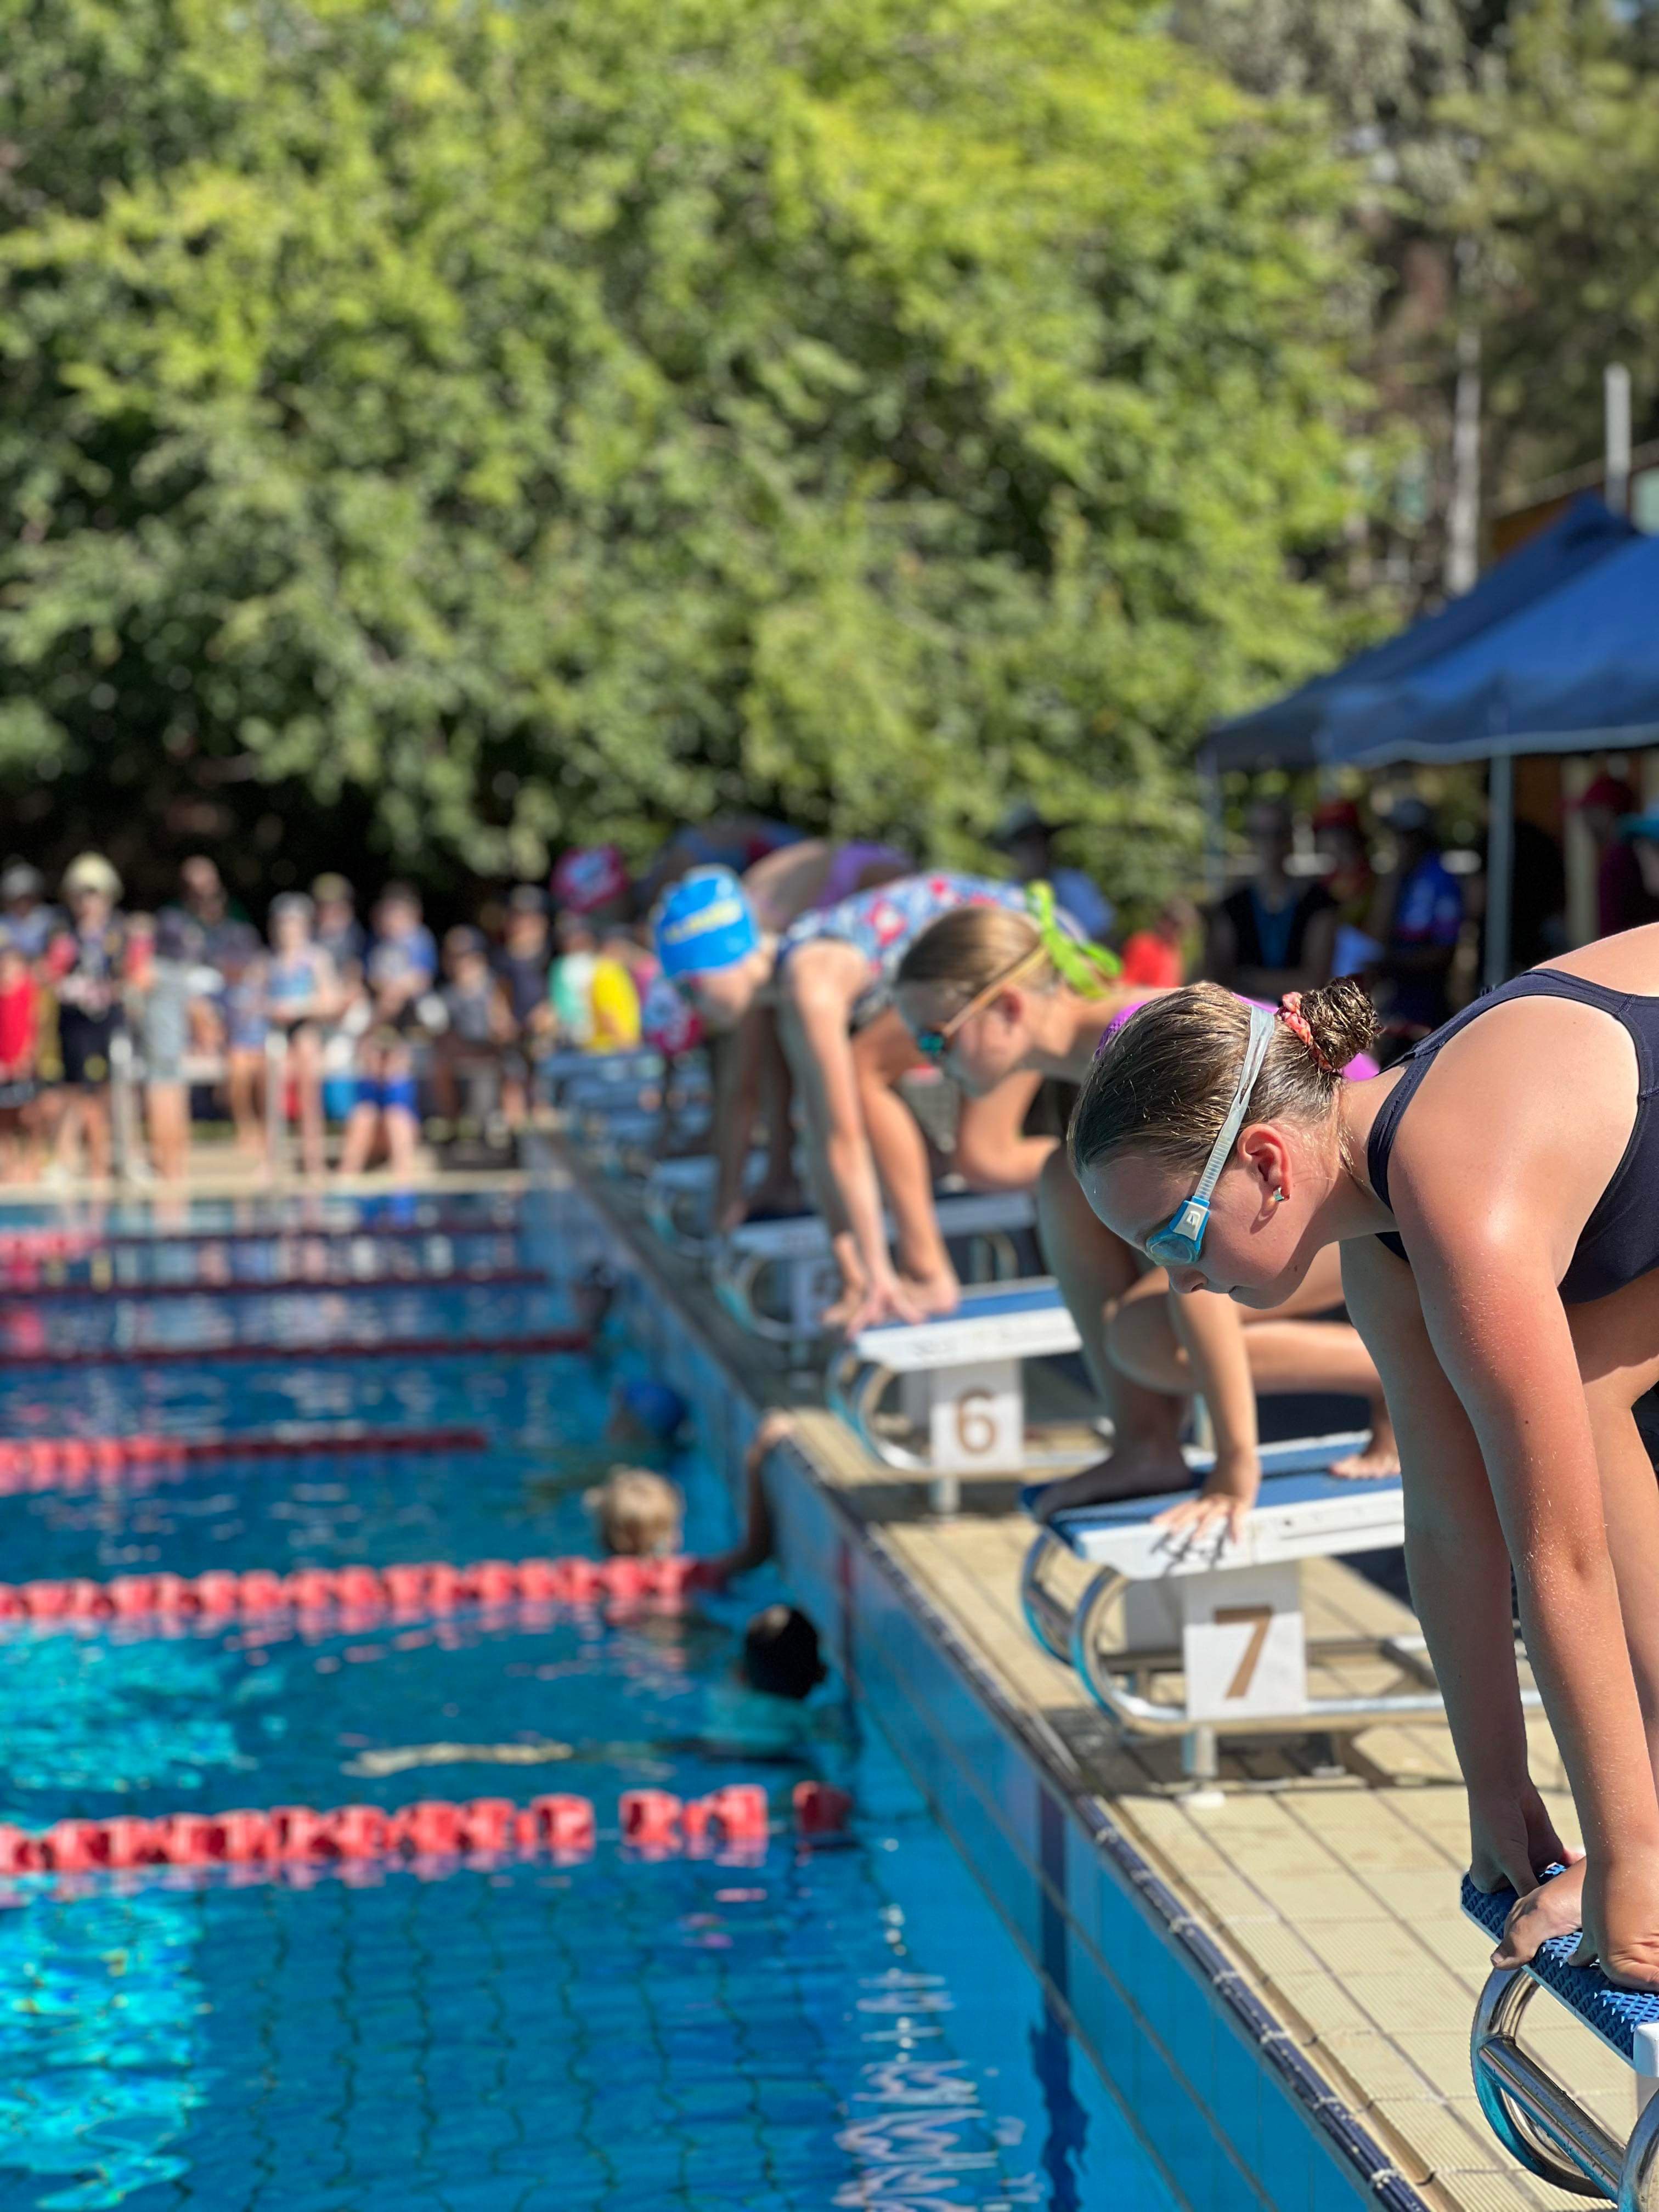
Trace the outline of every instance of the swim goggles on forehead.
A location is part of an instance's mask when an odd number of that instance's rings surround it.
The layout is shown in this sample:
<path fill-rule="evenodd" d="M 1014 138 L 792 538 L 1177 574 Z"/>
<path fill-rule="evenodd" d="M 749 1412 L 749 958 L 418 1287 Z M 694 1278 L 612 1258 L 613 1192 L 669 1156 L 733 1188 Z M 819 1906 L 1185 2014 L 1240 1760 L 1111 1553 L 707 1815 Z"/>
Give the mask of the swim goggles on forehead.
<path fill-rule="evenodd" d="M 1167 1267 L 1194 1264 L 1200 1256 L 1210 1212 L 1211 1197 L 1248 1110 L 1250 1098 L 1274 1031 L 1275 1015 L 1268 1010 L 1252 1006 L 1244 1055 L 1231 1102 L 1196 1188 L 1166 1225 L 1146 1239 L 1144 1249 L 1152 1261 Z"/>

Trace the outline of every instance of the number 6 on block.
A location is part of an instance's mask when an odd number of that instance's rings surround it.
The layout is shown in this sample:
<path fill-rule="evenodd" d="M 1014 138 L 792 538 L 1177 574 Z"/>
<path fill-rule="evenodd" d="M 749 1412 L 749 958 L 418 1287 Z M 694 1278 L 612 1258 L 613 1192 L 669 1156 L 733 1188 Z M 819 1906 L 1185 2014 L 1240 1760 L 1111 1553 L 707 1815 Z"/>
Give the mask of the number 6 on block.
<path fill-rule="evenodd" d="M 935 1370 L 930 1378 L 929 1443 L 931 1465 L 939 1472 L 988 1472 L 1020 1468 L 1024 1454 L 1023 1394 L 1019 1363 L 999 1361 L 962 1369 Z"/>
<path fill-rule="evenodd" d="M 1260 1715 L 1296 1715 L 1306 1706 L 1305 1638 L 1298 1564 L 1293 1563 L 1179 1577 L 1170 1586 L 1179 1592 L 1183 1618 L 1182 1640 L 1188 1711 L 1194 1719 L 1216 1720 Z"/>

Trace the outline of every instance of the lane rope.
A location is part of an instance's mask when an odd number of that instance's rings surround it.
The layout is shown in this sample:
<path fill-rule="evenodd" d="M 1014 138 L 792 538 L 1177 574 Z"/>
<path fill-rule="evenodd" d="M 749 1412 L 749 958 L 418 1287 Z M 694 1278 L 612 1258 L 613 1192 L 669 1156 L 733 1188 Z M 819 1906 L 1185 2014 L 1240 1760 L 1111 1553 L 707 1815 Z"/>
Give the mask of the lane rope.
<path fill-rule="evenodd" d="M 288 1613 L 341 1613 L 358 1621 L 368 1614 L 433 1615 L 473 1605 L 520 1604 L 591 1605 L 606 1601 L 681 1603 L 696 1582 L 699 1562 L 689 1557 L 653 1559 L 623 1556 L 601 1559 L 572 1557 L 483 1561 L 464 1565 L 427 1562 L 376 1568 L 354 1565 L 333 1568 L 210 1570 L 191 1577 L 165 1571 L 123 1575 L 104 1582 L 88 1578 L 44 1579 L 0 1586 L 0 1620 L 65 1626 L 153 1619 L 250 1620 Z"/>
<path fill-rule="evenodd" d="M 229 1361 L 258 1361 L 298 1366 L 325 1360 L 376 1360 L 465 1357 L 496 1358 L 585 1352 L 592 1347 L 591 1334 L 575 1328 L 503 1337 L 475 1336 L 389 1339 L 359 1343 L 334 1340 L 320 1342 L 234 1342 L 203 1346 L 115 1346 L 27 1350 L 8 1346 L 0 1350 L 0 1370 L 120 1365 L 213 1365 Z"/>
<path fill-rule="evenodd" d="M 308 1227 L 301 1224 L 234 1227 L 231 1229 L 104 1233 L 89 1228 L 0 1231 L 0 1265 L 14 1261 L 82 1259 L 97 1253 L 120 1250 L 208 1247 L 275 1242 L 381 1239 L 398 1241 L 433 1237 L 502 1236 L 517 1234 L 517 1220 L 479 1220 L 477 1217 L 452 1212 L 419 1222 L 337 1222 Z"/>
<path fill-rule="evenodd" d="M 483 1430 L 471 1425 L 385 1431 L 309 1431 L 297 1435 L 280 1432 L 188 1438 L 148 1435 L 0 1441 L 0 1493 L 26 1492 L 180 1473 L 192 1465 L 266 1460 L 486 1450 L 490 1439 Z"/>
<path fill-rule="evenodd" d="M 413 1861 L 550 1855 L 565 1863 L 592 1857 L 599 1838 L 595 1805 L 586 1796 L 561 1793 L 535 1796 L 525 1808 L 502 1798 L 420 1801 L 392 1810 L 360 1802 L 322 1811 L 301 1806 L 234 1809 L 216 1814 L 179 1811 L 154 1818 L 65 1819 L 40 1832 L 0 1823 L 0 1875 L 77 1875 L 158 1868 L 228 1866 L 284 1868 L 373 1860 Z M 657 1789 L 623 1791 L 618 1802 L 616 1838 L 637 1857 L 704 1855 L 725 1846 L 764 1850 L 774 1831 L 766 1790 L 759 1784 L 739 1783 L 687 1801 Z M 844 1830 L 853 1806 L 849 1794 L 819 1781 L 803 1781 L 792 1791 L 792 1825 L 798 1838 L 823 1837 Z"/>
<path fill-rule="evenodd" d="M 146 1301 L 174 1297 L 227 1297 L 316 1291 L 333 1293 L 481 1287 L 545 1287 L 550 1279 L 545 1270 L 524 1267 L 453 1269 L 429 1274 L 388 1273 L 359 1276 L 290 1274 L 264 1280 L 243 1277 L 223 1279 L 23 1284 L 0 1279 L 0 1306 L 122 1299 Z"/>

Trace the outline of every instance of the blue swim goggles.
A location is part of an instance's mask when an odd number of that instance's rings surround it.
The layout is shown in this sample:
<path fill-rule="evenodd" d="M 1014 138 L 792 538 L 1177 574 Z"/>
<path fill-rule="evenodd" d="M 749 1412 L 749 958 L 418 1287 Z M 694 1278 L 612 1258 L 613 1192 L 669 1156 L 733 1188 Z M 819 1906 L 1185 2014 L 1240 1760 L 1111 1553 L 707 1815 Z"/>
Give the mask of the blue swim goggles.
<path fill-rule="evenodd" d="M 1244 1055 L 1233 1097 L 1197 1187 L 1166 1226 L 1146 1238 L 1144 1249 L 1153 1262 L 1166 1267 L 1192 1265 L 1199 1259 L 1210 1213 L 1211 1196 L 1248 1112 L 1250 1098 L 1273 1034 L 1276 1015 L 1268 1010 L 1252 1006 Z"/>

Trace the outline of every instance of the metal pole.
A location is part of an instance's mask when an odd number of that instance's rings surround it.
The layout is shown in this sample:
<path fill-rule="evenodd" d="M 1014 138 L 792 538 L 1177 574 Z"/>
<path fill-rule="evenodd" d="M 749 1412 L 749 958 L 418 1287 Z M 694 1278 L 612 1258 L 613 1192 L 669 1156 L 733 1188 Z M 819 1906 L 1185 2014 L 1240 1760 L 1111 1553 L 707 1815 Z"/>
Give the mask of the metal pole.
<path fill-rule="evenodd" d="M 1197 769 L 1205 822 L 1205 868 L 1207 895 L 1213 901 L 1218 901 L 1226 890 L 1224 823 L 1220 775 L 1212 761 L 1200 757 Z"/>
<path fill-rule="evenodd" d="M 1484 987 L 1490 990 L 1506 981 L 1510 972 L 1514 854 L 1514 762 L 1508 753 L 1495 756 L 1489 764 L 1486 904 Z"/>
<path fill-rule="evenodd" d="M 1604 371 L 1605 499 L 1607 505 L 1615 514 L 1628 514 L 1632 453 L 1631 384 L 1629 369 L 1621 364 L 1611 364 Z"/>
<path fill-rule="evenodd" d="M 1449 596 L 1459 596 L 1472 588 L 1478 578 L 1480 500 L 1480 419 L 1481 400 L 1480 344 L 1478 331 L 1466 328 L 1458 337 L 1452 456 L 1452 478 L 1448 514 L 1444 583 Z"/>

